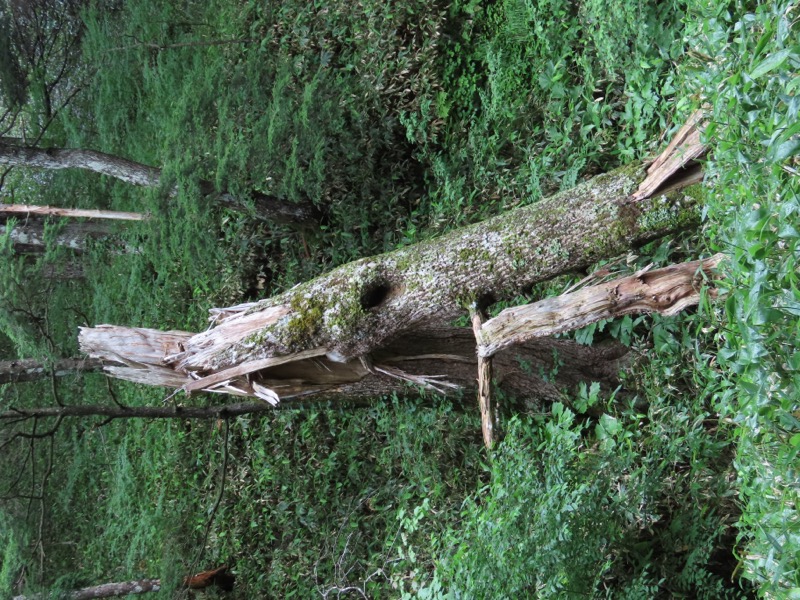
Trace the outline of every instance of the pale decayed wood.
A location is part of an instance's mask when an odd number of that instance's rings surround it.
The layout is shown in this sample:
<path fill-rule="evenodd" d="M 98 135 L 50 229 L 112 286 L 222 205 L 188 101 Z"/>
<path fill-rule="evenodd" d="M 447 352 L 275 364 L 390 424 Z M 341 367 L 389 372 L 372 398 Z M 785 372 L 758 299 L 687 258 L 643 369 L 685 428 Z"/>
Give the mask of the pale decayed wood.
<path fill-rule="evenodd" d="M 491 449 L 495 440 L 496 408 L 494 404 L 492 393 L 492 358 L 478 355 L 478 397 L 483 438 L 486 447 Z M 478 308 L 473 306 L 471 310 L 471 318 L 473 330 L 478 346 L 482 344 L 483 339 L 482 332 L 483 316 Z"/>
<path fill-rule="evenodd" d="M 422 331 L 402 335 L 390 341 L 372 355 L 372 360 L 355 360 L 345 363 L 332 361 L 323 355 L 277 364 L 259 371 L 225 379 L 215 383 L 205 382 L 203 391 L 262 398 L 272 405 L 277 405 L 257 392 L 261 385 L 278 396 L 281 406 L 292 407 L 292 401 L 314 400 L 337 401 L 361 401 L 382 396 L 408 393 L 410 383 L 422 385 L 454 398 L 474 390 L 477 364 L 474 333 L 471 329 L 455 327 L 430 327 Z M 618 371 L 630 361 L 627 348 L 618 345 L 586 347 L 567 340 L 544 339 L 531 341 L 492 358 L 494 383 L 508 394 L 537 401 L 551 401 L 561 398 L 564 390 L 572 389 L 585 380 L 599 381 L 608 392 L 616 386 Z M 155 330 L 130 331 L 122 335 L 114 326 L 93 329 L 82 350 L 107 362 L 106 372 L 113 377 L 151 385 L 179 388 L 195 383 L 194 373 L 176 371 L 164 365 L 163 357 L 186 338 L 184 332 L 165 332 L 163 341 Z M 138 360 L 120 364 L 119 357 L 128 347 Z M 187 406 L 185 415 L 194 415 Z"/>
<path fill-rule="evenodd" d="M 148 216 L 141 213 L 104 210 L 82 209 L 74 209 L 58 207 L 31 205 L 10 205 L 0 203 L 0 215 L 11 216 L 19 215 L 26 216 L 32 215 L 45 216 L 54 216 L 76 218 L 84 218 L 118 220 L 131 220 L 138 221 L 145 220 Z"/>
<path fill-rule="evenodd" d="M 688 262 L 655 270 L 642 270 L 634 275 L 527 305 L 514 307 L 504 310 L 496 317 L 483 324 L 478 352 L 480 356 L 489 357 L 504 348 L 521 343 L 534 337 L 550 336 L 591 324 L 600 320 L 631 314 L 657 312 L 666 315 L 674 315 L 687 307 L 698 303 L 704 277 L 713 277 L 712 271 L 725 256 L 718 254 L 705 260 Z"/>
<path fill-rule="evenodd" d="M 179 387 L 192 381 L 186 374 L 178 372 L 164 365 L 163 361 L 165 357 L 182 350 L 191 333 L 179 331 L 164 331 L 142 328 L 128 328 L 109 325 L 101 325 L 92 328 L 84 327 L 80 329 L 79 338 L 81 351 L 93 358 L 101 359 L 108 364 L 105 369 L 111 376 L 139 383 L 169 387 Z"/>
<path fill-rule="evenodd" d="M 630 198 L 635 202 L 652 196 L 657 192 L 665 192 L 676 186 L 672 185 L 664 186 L 665 182 L 676 176 L 681 179 L 680 171 L 692 162 L 707 154 L 708 148 L 701 141 L 701 135 L 704 128 L 704 113 L 702 109 L 697 109 L 673 138 L 668 146 L 649 167 L 647 176 L 641 183 L 638 189 Z M 698 167 L 690 170 L 689 180 L 684 179 L 682 185 L 698 182 L 702 180 L 702 170 Z"/>

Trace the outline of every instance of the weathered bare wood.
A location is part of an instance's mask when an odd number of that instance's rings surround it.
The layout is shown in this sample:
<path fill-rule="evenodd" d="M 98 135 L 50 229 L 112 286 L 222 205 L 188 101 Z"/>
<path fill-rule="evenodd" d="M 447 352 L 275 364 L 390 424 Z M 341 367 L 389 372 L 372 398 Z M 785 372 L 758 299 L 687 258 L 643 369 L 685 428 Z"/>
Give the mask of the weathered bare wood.
<path fill-rule="evenodd" d="M 52 374 L 57 377 L 61 377 L 79 373 L 101 371 L 103 366 L 101 360 L 89 358 L 81 358 L 79 359 L 60 359 L 50 363 L 35 359 L 20 359 L 0 361 L 0 384 L 33 381 L 48 377 Z"/>
<path fill-rule="evenodd" d="M 666 315 L 674 315 L 699 301 L 704 278 L 714 278 L 713 270 L 724 258 L 724 254 L 717 254 L 707 259 L 679 264 L 655 270 L 642 270 L 633 275 L 595 286 L 586 287 L 578 291 L 547 299 L 532 304 L 508 308 L 482 325 L 478 351 L 479 356 L 490 357 L 500 350 L 536 337 L 550 336 L 588 325 L 597 321 L 626 315 L 657 312 Z"/>
<path fill-rule="evenodd" d="M 491 390 L 493 374 L 491 357 L 485 357 L 478 354 L 478 397 L 483 437 L 486 448 L 491 448 L 495 440 L 496 411 Z M 473 305 L 471 313 L 472 328 L 479 348 L 482 342 L 482 326 L 484 318 L 477 306 Z"/>
<path fill-rule="evenodd" d="M 83 218 L 117 220 L 128 220 L 139 221 L 144 220 L 149 217 L 143 213 L 103 210 L 81 209 L 76 209 L 46 206 L 28 205 L 4 204 L 0 203 L 0 215 L 8 217 L 17 216 L 26 217 L 31 215 L 42 216 L 53 216 L 73 218 Z"/>
<path fill-rule="evenodd" d="M 690 163 L 697 160 L 706 154 L 708 149 L 701 141 L 701 137 L 704 127 L 704 113 L 702 109 L 698 109 L 690 117 L 674 137 L 666 148 L 648 168 L 647 175 L 631 198 L 636 201 L 652 196 L 660 191 L 665 192 L 677 186 L 684 186 L 702 181 L 702 170 L 699 165 L 689 167 Z M 677 176 L 678 180 L 671 180 Z"/>
<path fill-rule="evenodd" d="M 19 166 L 54 170 L 74 168 L 87 170 L 115 178 L 130 184 L 147 187 L 157 187 L 161 181 L 161 169 L 112 155 L 88 149 L 44 148 L 27 146 L 18 138 L 0 138 L 0 165 Z M 293 203 L 259 192 L 253 192 L 251 196 L 256 214 L 267 219 L 290 224 L 304 224 L 316 222 L 316 211 L 309 202 Z M 241 211 L 246 209 L 245 204 L 226 191 L 217 192 L 211 182 L 203 181 L 200 186 L 203 192 L 231 210 Z M 176 187 L 169 192 L 174 196 L 178 191 Z"/>
<path fill-rule="evenodd" d="M 151 592 L 158 592 L 161 588 L 161 583 L 160 579 L 144 579 L 134 581 L 110 583 L 93 586 L 70 592 L 58 596 L 47 593 L 28 596 L 15 596 L 13 600 L 48 600 L 57 598 L 65 598 L 69 600 L 88 600 L 141 594 Z"/>
<path fill-rule="evenodd" d="M 53 245 L 67 248 L 80 253 L 85 250 L 88 240 L 101 238 L 111 235 L 113 231 L 106 222 L 72 222 L 62 226 L 52 240 Z M 45 231 L 44 221 L 36 219 L 16 222 L 13 226 L 6 224 L 0 224 L 0 235 L 8 235 L 15 248 L 21 251 L 26 249 L 33 250 L 46 248 Z"/>
<path fill-rule="evenodd" d="M 182 351 L 186 342 L 191 338 L 192 333 L 177 331 L 164 331 L 142 328 L 128 328 L 109 325 L 102 325 L 92 328 L 80 328 L 80 343 L 81 351 L 90 356 L 112 364 L 106 367 L 106 371 L 114 377 L 145 384 L 168 387 L 180 387 L 188 382 L 189 378 L 184 374 L 178 373 L 163 364 L 163 357 Z"/>
<path fill-rule="evenodd" d="M 474 333 L 468 328 L 431 328 L 422 332 L 408 333 L 389 341 L 367 360 L 354 360 L 347 363 L 334 362 L 323 355 L 274 364 L 259 371 L 225 379 L 212 386 L 202 384 L 203 391 L 261 398 L 256 386 L 266 387 L 280 397 L 280 407 L 291 408 L 298 401 L 364 401 L 382 396 L 408 393 L 410 383 L 422 383 L 447 396 L 456 397 L 474 390 L 477 362 Z M 538 339 L 498 354 L 493 359 L 494 383 L 510 395 L 535 401 L 561 399 L 564 390 L 572 389 L 582 381 L 599 381 L 606 389 L 613 389 L 620 368 L 627 363 L 628 349 L 618 345 L 601 346 L 590 348 L 566 340 Z M 176 388 L 195 385 L 192 373 L 179 373 L 165 366 L 163 360 L 188 334 L 165 331 L 163 341 L 156 330 L 133 330 L 104 326 L 92 330 L 81 349 L 92 356 L 114 362 L 104 368 L 110 376 L 145 384 Z M 125 365 L 119 365 L 119 358 L 131 344 L 131 360 Z M 194 407 L 185 407 L 181 415 L 200 419 L 203 411 L 192 417 Z M 273 409 L 269 404 L 254 404 L 259 411 Z M 146 416 L 157 416 L 149 411 Z"/>

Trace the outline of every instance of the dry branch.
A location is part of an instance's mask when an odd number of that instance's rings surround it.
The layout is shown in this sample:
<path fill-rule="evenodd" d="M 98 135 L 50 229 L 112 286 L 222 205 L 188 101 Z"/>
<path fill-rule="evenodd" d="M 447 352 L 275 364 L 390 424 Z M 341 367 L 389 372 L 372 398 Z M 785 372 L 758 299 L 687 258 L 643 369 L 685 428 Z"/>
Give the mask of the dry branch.
<path fill-rule="evenodd" d="M 496 428 L 496 409 L 492 392 L 493 368 L 492 357 L 478 355 L 478 396 L 481 419 L 481 425 L 484 443 L 487 448 L 491 448 L 497 435 Z M 482 328 L 484 321 L 484 317 L 476 305 L 471 308 L 471 317 L 473 330 L 479 349 L 482 343 Z"/>
<path fill-rule="evenodd" d="M 618 279 L 600 285 L 587 287 L 578 291 L 547 299 L 531 304 L 506 309 L 494 318 L 484 323 L 481 328 L 478 349 L 479 356 L 490 357 L 500 350 L 536 337 L 550 336 L 585 326 L 598 321 L 627 315 L 657 312 L 666 315 L 674 315 L 699 301 L 704 278 L 713 278 L 712 270 L 718 266 L 725 255 L 717 254 L 707 259 L 679 264 L 655 270 L 644 269 L 631 276 Z"/>

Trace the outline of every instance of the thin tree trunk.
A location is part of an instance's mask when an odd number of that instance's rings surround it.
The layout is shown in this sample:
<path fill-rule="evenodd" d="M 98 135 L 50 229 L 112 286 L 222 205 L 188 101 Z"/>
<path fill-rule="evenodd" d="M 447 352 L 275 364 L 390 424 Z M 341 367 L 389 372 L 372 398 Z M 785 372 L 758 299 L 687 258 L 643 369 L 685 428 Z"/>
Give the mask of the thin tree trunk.
<path fill-rule="evenodd" d="M 74 251 L 81 252 L 86 249 L 88 239 L 96 239 L 108 236 L 113 232 L 106 222 L 72 222 L 61 227 L 52 241 L 54 245 L 67 248 Z M 32 219 L 24 221 L 18 221 L 11 228 L 6 224 L 0 225 L 0 237 L 8 232 L 11 241 L 20 253 L 38 253 L 38 249 L 46 250 L 45 225 L 43 221 L 36 219 Z"/>
<path fill-rule="evenodd" d="M 52 216 L 76 218 L 84 218 L 118 220 L 130 220 L 139 221 L 147 219 L 147 215 L 141 213 L 104 210 L 76 209 L 46 206 L 26 205 L 8 205 L 0 203 L 0 217 L 20 217 L 24 218 L 32 215 L 39 216 Z"/>
<path fill-rule="evenodd" d="M 0 164 L 56 170 L 74 168 L 87 170 L 112 177 L 131 184 L 147 187 L 157 187 L 161 179 L 161 169 L 93 150 L 77 149 L 28 147 L 21 144 L 21 140 L 14 138 L 0 138 Z M 252 198 L 256 214 L 263 218 L 289 224 L 306 224 L 315 221 L 315 210 L 310 203 L 293 203 L 254 191 Z M 217 193 L 212 183 L 205 181 L 200 183 L 203 193 L 214 198 L 223 205 L 233 210 L 241 211 L 246 209 L 245 204 L 225 191 Z M 172 189 L 171 194 L 176 194 L 178 189 Z"/>
<path fill-rule="evenodd" d="M 102 364 L 100 360 L 88 358 L 78 359 L 60 359 L 49 364 L 43 361 L 34 359 L 21 359 L 0 361 L 0 384 L 25 382 L 48 378 L 51 374 L 57 377 L 61 377 L 81 373 L 102 371 Z"/>

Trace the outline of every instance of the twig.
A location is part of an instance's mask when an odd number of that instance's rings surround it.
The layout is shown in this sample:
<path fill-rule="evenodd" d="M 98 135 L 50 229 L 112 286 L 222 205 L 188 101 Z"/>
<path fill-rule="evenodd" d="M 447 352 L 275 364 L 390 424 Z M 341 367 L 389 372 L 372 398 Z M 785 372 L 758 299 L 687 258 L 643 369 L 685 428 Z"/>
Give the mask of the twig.
<path fill-rule="evenodd" d="M 197 555 L 189 570 L 192 574 L 200 562 L 205 551 L 205 548 L 216 513 L 221 503 L 225 488 L 228 459 L 229 454 L 228 449 L 228 444 L 230 428 L 230 419 L 225 417 L 225 430 L 223 452 L 223 459 L 219 493 L 215 502 L 210 512 L 202 542 Z"/>

